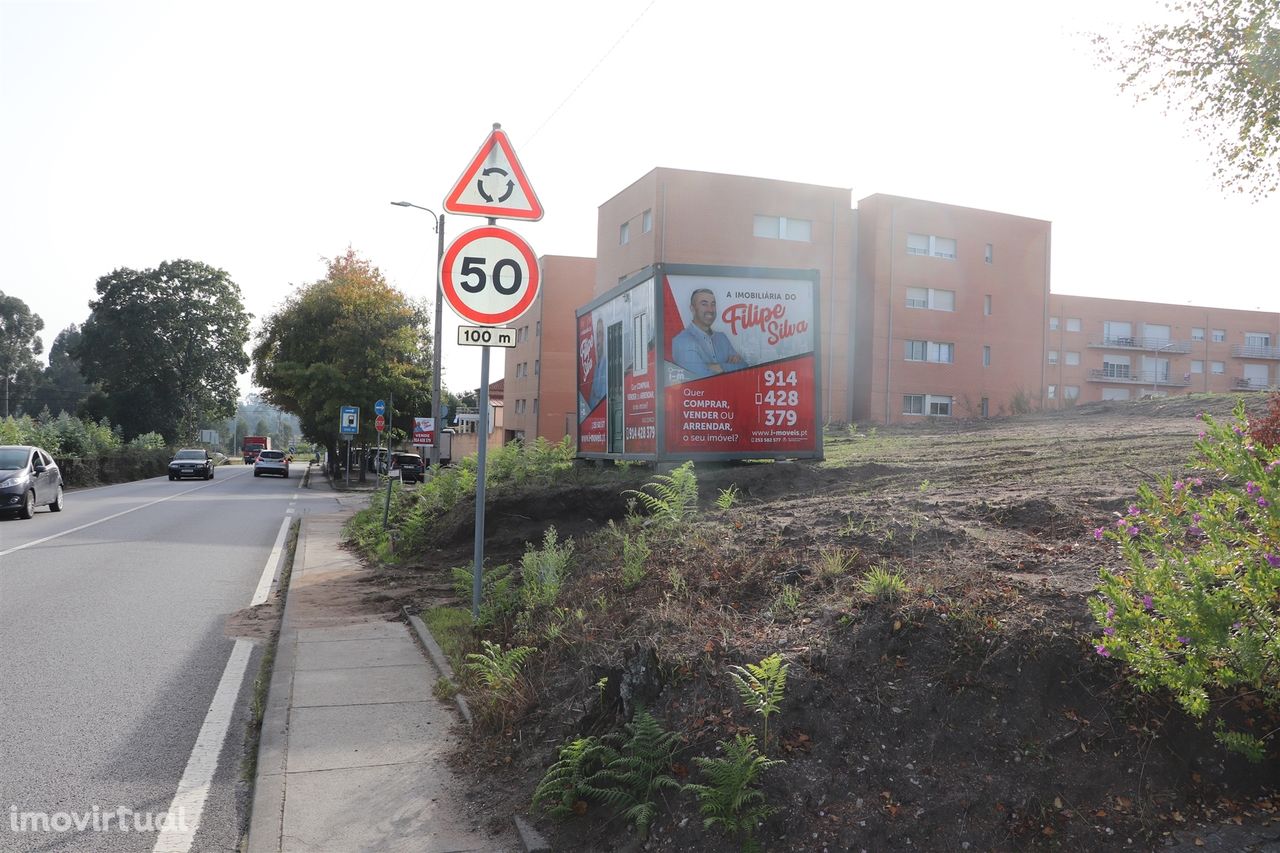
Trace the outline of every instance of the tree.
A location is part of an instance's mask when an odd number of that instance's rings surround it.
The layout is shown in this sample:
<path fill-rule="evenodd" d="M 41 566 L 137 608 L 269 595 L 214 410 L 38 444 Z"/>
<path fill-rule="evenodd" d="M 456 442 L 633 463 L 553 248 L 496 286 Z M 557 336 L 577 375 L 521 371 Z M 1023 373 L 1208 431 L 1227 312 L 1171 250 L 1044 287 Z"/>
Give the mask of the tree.
<path fill-rule="evenodd" d="M 1215 176 L 1224 187 L 1260 198 L 1276 190 L 1280 182 L 1280 0 L 1180 0 L 1167 6 L 1184 17 L 1180 23 L 1141 26 L 1133 40 L 1118 43 L 1103 35 L 1093 36 L 1101 60 L 1124 74 L 1121 91 L 1133 91 L 1139 99 L 1164 98 L 1167 108 L 1181 102 L 1189 111 L 1197 132 L 1216 147 Z"/>
<path fill-rule="evenodd" d="M 39 365 L 36 357 L 43 352 L 43 343 L 38 334 L 45 324 L 39 315 L 32 313 L 26 303 L 17 297 L 7 296 L 0 290 L 0 379 L 3 383 L 3 415 L 8 418 L 10 411 L 9 403 L 10 385 L 20 374 L 33 376 Z"/>
<path fill-rule="evenodd" d="M 396 412 L 424 411 L 429 400 L 431 378 L 429 312 L 387 283 L 378 268 L 348 249 L 345 255 L 329 261 L 326 277 L 297 290 L 280 311 L 266 319 L 253 350 L 253 379 L 269 402 L 297 416 L 303 438 L 328 448 L 332 459 L 337 455 L 339 408 L 344 405 L 358 405 L 368 414 L 374 400 L 394 394 Z M 365 417 L 359 438 L 373 442 L 372 419 Z"/>
<path fill-rule="evenodd" d="M 52 412 L 58 413 L 79 414 L 82 405 L 93 389 L 84 377 L 79 364 L 73 353 L 82 336 L 78 325 L 72 324 L 58 333 L 49 349 L 49 363 L 47 368 L 42 372 L 24 401 L 23 407 L 25 411 L 34 412 L 46 407 Z"/>
<path fill-rule="evenodd" d="M 151 270 L 118 269 L 97 281 L 98 300 L 90 302 L 91 313 L 73 354 L 80 360 L 85 378 L 102 384 L 108 417 L 122 426 L 127 439 L 154 430 L 171 442 L 193 439 L 200 420 L 234 413 L 237 376 L 250 366 L 245 350 L 250 315 L 245 312 L 240 290 L 226 272 L 193 260 L 168 261 Z"/>

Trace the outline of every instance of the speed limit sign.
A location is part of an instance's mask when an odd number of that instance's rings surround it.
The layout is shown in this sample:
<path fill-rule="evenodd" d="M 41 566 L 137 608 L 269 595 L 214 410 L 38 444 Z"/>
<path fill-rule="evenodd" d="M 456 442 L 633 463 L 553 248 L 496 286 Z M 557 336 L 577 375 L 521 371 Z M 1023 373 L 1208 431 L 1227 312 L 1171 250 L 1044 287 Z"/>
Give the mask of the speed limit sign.
<path fill-rule="evenodd" d="M 494 326 L 511 322 L 525 313 L 536 298 L 540 284 L 540 274 L 534 251 L 523 238 L 510 230 L 496 226 L 484 226 L 466 231 L 453 241 L 441 260 L 441 286 L 444 299 L 459 316 L 478 325 Z"/>

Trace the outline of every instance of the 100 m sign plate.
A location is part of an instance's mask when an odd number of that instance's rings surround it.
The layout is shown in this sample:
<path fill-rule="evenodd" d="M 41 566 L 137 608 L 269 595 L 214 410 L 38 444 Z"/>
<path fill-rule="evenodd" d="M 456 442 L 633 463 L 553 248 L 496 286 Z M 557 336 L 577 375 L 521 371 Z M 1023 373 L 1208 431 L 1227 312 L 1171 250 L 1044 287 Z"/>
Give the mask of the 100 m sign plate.
<path fill-rule="evenodd" d="M 458 331 L 457 344 L 467 346 L 495 346 L 512 348 L 516 346 L 517 331 L 513 328 L 491 327 L 459 326 Z"/>

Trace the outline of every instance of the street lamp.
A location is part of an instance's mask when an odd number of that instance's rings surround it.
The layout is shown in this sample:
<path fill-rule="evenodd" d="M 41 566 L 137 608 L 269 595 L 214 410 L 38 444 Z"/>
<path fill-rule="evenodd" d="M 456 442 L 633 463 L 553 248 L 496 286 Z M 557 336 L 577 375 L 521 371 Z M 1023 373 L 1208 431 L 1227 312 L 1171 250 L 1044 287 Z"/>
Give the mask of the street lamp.
<path fill-rule="evenodd" d="M 390 204 L 401 207 L 415 208 L 430 213 L 433 218 L 433 226 L 438 238 L 438 251 L 435 275 L 435 288 L 433 362 L 432 414 L 435 425 L 434 439 L 430 452 L 430 463 L 433 468 L 438 468 L 440 456 L 440 445 L 443 433 L 443 419 L 441 415 L 441 347 L 443 302 L 440 275 L 440 265 L 444 252 L 444 215 L 427 208 L 405 201 L 397 201 Z"/>

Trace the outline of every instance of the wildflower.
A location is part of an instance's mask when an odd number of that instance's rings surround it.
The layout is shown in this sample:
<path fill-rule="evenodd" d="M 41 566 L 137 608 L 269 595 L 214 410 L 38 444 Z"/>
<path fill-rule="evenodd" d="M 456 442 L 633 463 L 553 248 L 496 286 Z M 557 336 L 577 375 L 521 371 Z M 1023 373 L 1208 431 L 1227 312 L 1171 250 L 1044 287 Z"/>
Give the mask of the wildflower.
<path fill-rule="evenodd" d="M 1136 504 L 1130 504 L 1126 513 L 1130 516 L 1135 516 L 1139 514 L 1140 510 Z"/>
<path fill-rule="evenodd" d="M 1206 438 L 1207 434 L 1204 430 L 1200 430 L 1198 433 L 1198 437 L 1201 441 L 1202 440 Z"/>
<path fill-rule="evenodd" d="M 1194 486 L 1199 487 L 1203 487 L 1203 482 L 1202 478 L 1196 477 L 1191 482 Z"/>
<path fill-rule="evenodd" d="M 1094 538 L 1099 541 L 1102 540 L 1104 532 L 1104 527 L 1099 527 L 1094 529 L 1093 534 Z"/>
<path fill-rule="evenodd" d="M 1270 502 L 1265 498 L 1261 497 L 1257 499 L 1257 505 L 1261 508 L 1266 508 L 1270 506 Z"/>
<path fill-rule="evenodd" d="M 1232 427 L 1232 432 L 1238 437 L 1242 437 L 1244 434 L 1243 430 L 1237 425 Z"/>
<path fill-rule="evenodd" d="M 1238 630 L 1242 627 L 1242 623 L 1239 621 L 1237 621 L 1233 623 L 1232 628 Z"/>
<path fill-rule="evenodd" d="M 1105 615 L 1105 619 L 1109 621 L 1115 617 L 1115 611 L 1114 607 L 1109 607 Z"/>
<path fill-rule="evenodd" d="M 1194 522 L 1198 524 L 1202 521 L 1202 516 L 1199 512 L 1195 512 L 1192 517 Z"/>
<path fill-rule="evenodd" d="M 1142 598 L 1142 603 L 1145 610 L 1152 611 L 1154 608 L 1153 597 L 1149 594 L 1145 594 Z"/>
<path fill-rule="evenodd" d="M 1204 537 L 1204 531 L 1198 526 L 1193 525 L 1188 527 L 1187 531 L 1188 535 L 1195 537 Z"/>
<path fill-rule="evenodd" d="M 1111 626 L 1106 626 L 1103 630 L 1103 634 L 1107 636 L 1113 636 L 1115 633 L 1115 628 Z"/>
<path fill-rule="evenodd" d="M 1111 655 L 1104 645 L 1099 644 L 1095 646 L 1095 650 L 1097 654 L 1103 657 L 1109 658 Z"/>
<path fill-rule="evenodd" d="M 1185 636 L 1178 636 L 1177 639 L 1178 642 L 1183 645 L 1190 645 L 1190 638 Z"/>
<path fill-rule="evenodd" d="M 1135 525 L 1131 525 L 1127 527 L 1127 533 L 1132 537 L 1139 535 L 1140 529 Z"/>
<path fill-rule="evenodd" d="M 1269 565 L 1274 568 L 1280 568 L 1280 556 L 1272 553 L 1265 553 L 1265 559 Z"/>
<path fill-rule="evenodd" d="M 1182 491 L 1186 488 L 1186 484 L 1181 480 L 1178 480 L 1173 483 L 1173 490 L 1176 492 Z"/>
<path fill-rule="evenodd" d="M 1256 483 L 1252 481 L 1248 481 L 1245 485 L 1245 490 L 1247 494 L 1251 496 L 1255 495 L 1259 492 L 1259 488 Z"/>

